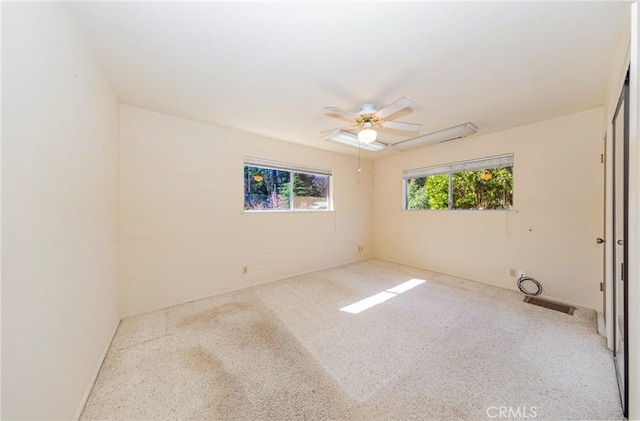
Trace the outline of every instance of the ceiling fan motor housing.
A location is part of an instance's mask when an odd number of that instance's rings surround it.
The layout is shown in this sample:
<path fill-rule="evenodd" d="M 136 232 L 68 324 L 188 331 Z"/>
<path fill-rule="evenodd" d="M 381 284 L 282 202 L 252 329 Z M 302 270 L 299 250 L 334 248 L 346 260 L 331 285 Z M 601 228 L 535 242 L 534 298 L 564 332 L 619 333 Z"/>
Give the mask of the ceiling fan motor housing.
<path fill-rule="evenodd" d="M 379 126 L 378 119 L 375 114 L 377 110 L 374 104 L 367 103 L 361 106 L 358 116 L 355 121 L 357 125 L 365 128 L 369 128 L 373 125 Z"/>
<path fill-rule="evenodd" d="M 368 103 L 361 106 L 360 110 L 358 113 L 359 116 L 374 114 L 378 111 L 377 110 L 374 104 L 372 104 Z"/>

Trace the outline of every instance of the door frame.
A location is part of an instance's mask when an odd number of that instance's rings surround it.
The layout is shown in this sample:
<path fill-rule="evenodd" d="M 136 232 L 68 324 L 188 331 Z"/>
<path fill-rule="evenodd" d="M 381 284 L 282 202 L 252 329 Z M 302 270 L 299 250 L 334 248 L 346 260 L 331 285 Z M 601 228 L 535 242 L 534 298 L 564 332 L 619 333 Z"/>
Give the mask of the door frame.
<path fill-rule="evenodd" d="M 627 72 L 611 123 L 613 136 L 611 138 L 613 156 L 612 161 L 612 189 L 613 199 L 611 203 L 612 227 L 612 238 L 611 257 L 612 261 L 611 272 L 613 280 L 612 299 L 613 355 L 617 379 L 619 384 L 619 367 L 616 356 L 617 338 L 617 317 L 618 307 L 617 292 L 618 281 L 617 277 L 616 244 L 618 240 L 615 236 L 617 211 L 620 204 L 619 198 L 615 197 L 616 189 L 616 168 L 620 163 L 616 162 L 616 147 L 620 146 L 616 137 L 615 125 L 620 113 L 620 108 L 624 101 L 623 119 L 622 160 L 623 171 L 622 200 L 623 215 L 622 219 L 623 236 L 622 240 L 624 247 L 622 256 L 623 266 L 621 273 L 623 284 L 623 307 L 622 311 L 624 316 L 623 333 L 624 340 L 623 359 L 623 390 L 620 390 L 620 396 L 625 418 L 629 413 L 629 253 L 628 249 L 629 241 L 629 119 L 629 70 Z"/>

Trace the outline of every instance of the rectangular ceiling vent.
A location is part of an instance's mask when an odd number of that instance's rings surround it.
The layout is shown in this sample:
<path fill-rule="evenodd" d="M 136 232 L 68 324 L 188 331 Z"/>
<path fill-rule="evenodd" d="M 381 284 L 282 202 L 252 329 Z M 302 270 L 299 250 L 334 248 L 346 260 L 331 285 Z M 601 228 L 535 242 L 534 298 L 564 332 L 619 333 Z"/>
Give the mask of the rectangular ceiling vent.
<path fill-rule="evenodd" d="M 449 139 L 441 141 L 440 143 L 450 142 L 451 141 L 461 139 L 465 137 L 466 136 L 460 136 L 456 137 Z"/>
<path fill-rule="evenodd" d="M 561 312 L 572 316 L 576 308 L 571 306 L 542 299 L 529 296 L 524 298 L 524 302 L 528 303 L 549 309 Z"/>
<path fill-rule="evenodd" d="M 416 148 L 436 143 L 442 143 L 462 138 L 477 133 L 478 129 L 474 124 L 470 122 L 423 135 L 403 141 L 393 144 L 392 147 L 395 150 L 402 151 Z"/>

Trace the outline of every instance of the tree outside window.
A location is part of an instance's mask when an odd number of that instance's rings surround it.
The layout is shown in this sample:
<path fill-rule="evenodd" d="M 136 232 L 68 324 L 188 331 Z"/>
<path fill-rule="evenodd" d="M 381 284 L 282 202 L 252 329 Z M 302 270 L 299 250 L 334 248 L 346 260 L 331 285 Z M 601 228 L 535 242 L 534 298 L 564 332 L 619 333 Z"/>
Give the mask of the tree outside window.
<path fill-rule="evenodd" d="M 470 161 L 425 168 L 409 171 L 405 171 L 405 209 L 410 210 L 443 209 L 465 209 L 480 210 L 513 209 L 513 154 Z"/>
<path fill-rule="evenodd" d="M 329 175 L 309 173 L 289 170 L 260 167 L 244 165 L 244 197 L 244 208 L 248 211 L 273 210 L 329 210 Z"/>

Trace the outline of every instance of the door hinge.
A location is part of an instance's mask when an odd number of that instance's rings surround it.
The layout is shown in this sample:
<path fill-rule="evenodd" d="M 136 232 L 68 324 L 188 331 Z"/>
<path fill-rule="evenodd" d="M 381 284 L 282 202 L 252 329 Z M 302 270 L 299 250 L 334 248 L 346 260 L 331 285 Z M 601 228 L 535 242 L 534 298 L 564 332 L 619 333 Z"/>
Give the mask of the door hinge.
<path fill-rule="evenodd" d="M 602 282 L 600 282 L 600 290 L 601 292 L 604 291 L 604 283 Z"/>
<path fill-rule="evenodd" d="M 604 154 L 600 154 L 600 163 L 604 163 L 605 161 L 605 156 Z"/>

